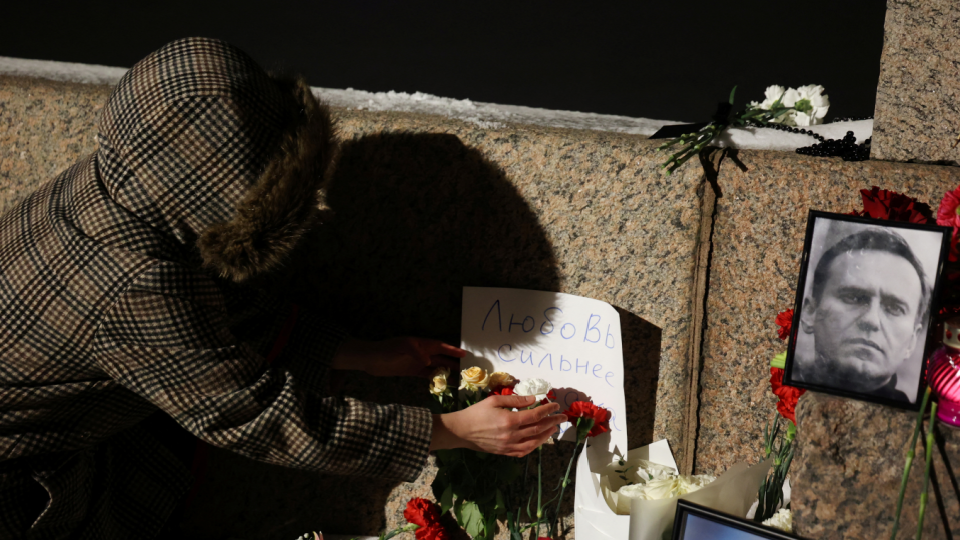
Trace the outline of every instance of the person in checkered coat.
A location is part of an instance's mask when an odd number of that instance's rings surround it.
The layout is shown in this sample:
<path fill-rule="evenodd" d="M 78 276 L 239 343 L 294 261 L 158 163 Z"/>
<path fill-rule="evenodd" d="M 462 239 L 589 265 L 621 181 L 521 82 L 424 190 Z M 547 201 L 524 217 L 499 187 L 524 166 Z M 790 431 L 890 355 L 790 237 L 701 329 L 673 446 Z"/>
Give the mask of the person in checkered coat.
<path fill-rule="evenodd" d="M 414 480 L 432 449 L 463 447 L 523 456 L 551 435 L 564 419 L 553 406 L 512 413 L 533 399 L 497 396 L 456 414 L 434 415 L 422 408 L 368 403 L 323 394 L 321 383 L 330 369 L 361 369 L 375 375 L 427 375 L 437 366 L 451 366 L 466 352 L 435 340 L 405 337 L 376 342 L 354 340 L 316 315 L 264 292 L 262 286 L 288 260 L 304 233 L 317 223 L 319 193 L 336 149 L 331 115 L 302 80 L 270 76 L 238 49 L 216 39 L 192 38 L 171 42 L 142 60 L 122 77 L 101 115 L 96 153 L 86 156 L 0 218 L 0 475 L 0 538 L 150 538 L 157 534 L 193 482 L 185 466 L 141 424 L 159 410 L 202 441 L 262 461 L 305 470 Z"/>

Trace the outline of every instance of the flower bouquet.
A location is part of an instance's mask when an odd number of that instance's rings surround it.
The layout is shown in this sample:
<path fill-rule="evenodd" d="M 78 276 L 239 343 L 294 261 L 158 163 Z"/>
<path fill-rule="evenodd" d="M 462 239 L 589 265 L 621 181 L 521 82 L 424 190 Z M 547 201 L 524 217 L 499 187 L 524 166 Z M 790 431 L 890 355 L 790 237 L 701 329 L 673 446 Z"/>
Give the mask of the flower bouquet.
<path fill-rule="evenodd" d="M 579 540 L 603 540 L 611 538 L 628 538 L 632 540 L 660 540 L 672 530 L 678 500 L 682 498 L 734 515 L 745 515 L 756 497 L 757 490 L 770 467 L 771 459 L 752 466 L 741 463 L 730 468 L 719 477 L 708 475 L 682 475 L 678 473 L 675 462 L 666 441 L 659 441 L 650 445 L 629 451 L 626 457 L 614 461 L 595 473 L 591 471 L 588 456 L 589 448 L 581 455 L 577 471 L 577 534 Z"/>
<path fill-rule="evenodd" d="M 441 514 L 452 510 L 457 523 L 474 539 L 493 539 L 500 521 L 505 524 L 512 540 L 520 540 L 526 532 L 532 529 L 538 538 L 544 529 L 549 537 L 555 537 L 563 494 L 570 483 L 570 472 L 578 450 L 587 439 L 609 431 L 610 412 L 589 402 L 574 401 L 564 413 L 576 429 L 576 441 L 564 476 L 551 488 L 544 489 L 542 446 L 536 452 L 536 472 L 531 471 L 531 459 L 496 455 L 464 448 L 437 451 L 438 471 L 432 487 L 438 498 Z M 551 402 L 556 397 L 550 382 L 534 378 L 521 381 L 504 372 L 488 373 L 480 367 L 471 367 L 460 372 L 459 396 L 455 397 L 448 380 L 451 372 L 444 368 L 437 369 L 428 389 L 434 398 L 433 407 L 435 413 L 446 413 L 463 409 L 492 396 L 535 396 L 534 408 Z"/>

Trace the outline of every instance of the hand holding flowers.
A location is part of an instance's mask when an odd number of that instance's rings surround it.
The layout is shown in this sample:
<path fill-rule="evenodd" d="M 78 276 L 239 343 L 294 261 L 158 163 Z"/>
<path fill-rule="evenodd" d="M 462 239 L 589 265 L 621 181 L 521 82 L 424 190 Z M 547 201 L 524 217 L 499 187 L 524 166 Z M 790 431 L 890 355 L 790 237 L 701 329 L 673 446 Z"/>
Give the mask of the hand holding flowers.
<path fill-rule="evenodd" d="M 471 367 L 460 372 L 460 399 L 453 399 L 448 382 L 449 372 L 439 369 L 431 380 L 429 390 L 443 414 L 434 414 L 434 442 L 430 447 L 437 450 L 438 473 L 434 482 L 434 492 L 443 494 L 439 497 L 442 512 L 452 509 L 457 522 L 474 538 L 491 539 L 496 531 L 498 519 L 505 521 L 512 539 L 520 539 L 524 532 L 535 527 L 538 537 L 541 525 L 547 525 L 552 534 L 564 492 L 569 483 L 569 472 L 578 447 L 587 437 L 609 430 L 610 411 L 587 403 L 575 402 L 570 409 L 573 415 L 559 414 L 560 405 L 552 401 L 556 396 L 549 382 L 541 379 L 517 380 L 508 373 L 498 372 L 490 374 L 478 367 Z M 564 478 L 557 486 L 553 497 L 545 502 L 541 451 L 537 453 L 537 483 L 535 488 L 527 489 L 530 461 L 521 459 L 551 440 L 559 425 L 569 419 L 577 424 L 577 442 Z M 556 500 L 557 509 L 551 517 L 547 507 Z M 525 507 L 527 525 L 520 525 Z"/>
<path fill-rule="evenodd" d="M 566 416 L 554 413 L 559 412 L 560 404 L 553 403 L 526 410 L 537 402 L 533 396 L 510 395 L 506 396 L 492 395 L 462 410 L 440 415 L 434 415 L 434 430 L 445 434 L 441 437 L 435 437 L 430 450 L 459 448 L 517 457 L 525 456 L 541 445 L 557 431 L 557 426 L 567 420 Z M 522 409 L 515 412 L 511 409 Z"/>

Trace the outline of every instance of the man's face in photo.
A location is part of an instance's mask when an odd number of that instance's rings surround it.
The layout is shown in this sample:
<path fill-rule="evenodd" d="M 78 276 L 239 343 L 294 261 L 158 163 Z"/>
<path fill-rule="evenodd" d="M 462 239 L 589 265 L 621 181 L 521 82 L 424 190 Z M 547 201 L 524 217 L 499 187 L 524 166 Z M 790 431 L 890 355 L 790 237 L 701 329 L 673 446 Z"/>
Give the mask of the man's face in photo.
<path fill-rule="evenodd" d="M 918 312 L 922 295 L 920 278 L 912 264 L 902 257 L 885 251 L 869 250 L 853 250 L 840 255 L 831 262 L 819 302 L 811 300 L 809 309 L 804 305 L 805 326 L 809 327 L 811 319 L 818 362 L 826 362 L 830 375 L 837 377 L 854 390 L 873 391 L 885 385 L 903 361 L 911 355 L 917 343 L 922 325 L 918 321 Z"/>

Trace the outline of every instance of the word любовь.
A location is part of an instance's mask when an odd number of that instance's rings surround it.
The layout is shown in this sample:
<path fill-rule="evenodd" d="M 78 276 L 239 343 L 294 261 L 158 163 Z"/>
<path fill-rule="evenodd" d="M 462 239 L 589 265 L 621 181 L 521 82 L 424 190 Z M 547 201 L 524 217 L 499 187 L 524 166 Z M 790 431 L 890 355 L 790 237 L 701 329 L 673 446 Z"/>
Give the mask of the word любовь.
<path fill-rule="evenodd" d="M 538 327 L 536 318 L 527 314 L 517 322 L 515 315 L 511 313 L 506 332 L 511 334 L 514 330 L 528 334 L 536 329 L 541 335 L 555 337 L 569 341 L 581 335 L 582 342 L 611 349 L 616 348 L 615 337 L 611 332 L 611 324 L 607 324 L 605 333 L 602 329 L 602 317 L 597 314 L 587 315 L 581 334 L 572 322 L 559 323 L 563 312 L 559 307 L 547 307 L 543 313 L 544 320 Z M 505 343 L 498 348 L 497 353 L 500 360 L 507 363 L 516 361 L 543 369 L 577 373 L 583 368 L 583 374 L 604 380 L 609 386 L 614 387 L 610 380 L 616 374 L 611 371 L 604 372 L 602 364 L 594 362 L 592 366 L 589 360 L 572 359 L 566 358 L 561 352 L 555 362 L 555 354 L 547 351 L 541 358 L 535 358 L 533 352 L 519 348 L 515 350 L 513 344 Z M 504 332 L 503 318 L 501 314 L 500 301 L 496 300 L 489 309 L 481 327 L 481 331 L 487 331 L 488 321 L 493 331 L 493 322 L 490 317 L 496 309 L 496 331 Z"/>

